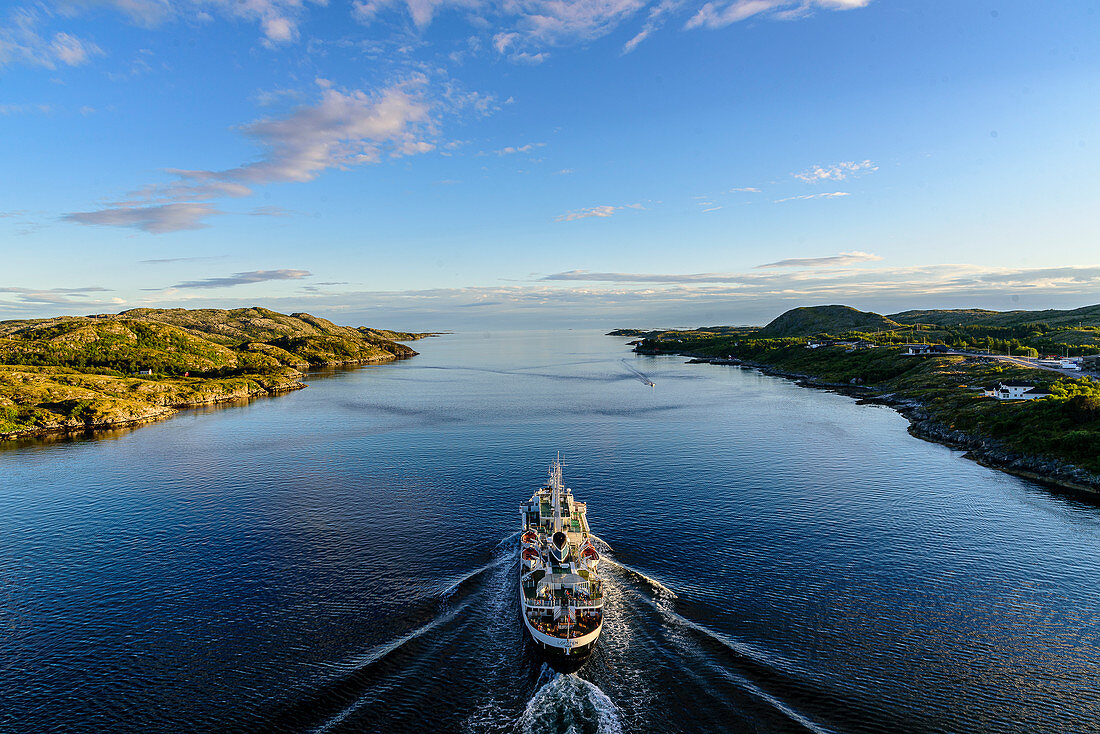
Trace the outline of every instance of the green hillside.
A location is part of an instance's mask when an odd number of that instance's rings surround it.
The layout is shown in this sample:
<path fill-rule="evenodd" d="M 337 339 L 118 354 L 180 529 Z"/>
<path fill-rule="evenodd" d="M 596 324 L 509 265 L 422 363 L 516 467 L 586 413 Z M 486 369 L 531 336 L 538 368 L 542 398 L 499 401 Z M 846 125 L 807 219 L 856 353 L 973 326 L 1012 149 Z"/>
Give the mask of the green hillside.
<path fill-rule="evenodd" d="M 1015 327 L 1034 324 L 1041 324 L 1049 326 L 1077 327 L 1082 326 L 1100 327 L 1100 305 L 1093 305 L 1070 310 L 1061 310 L 1053 309 L 1032 311 L 1016 310 L 1003 312 L 977 309 L 939 310 L 912 310 L 890 315 L 888 318 L 903 324 L 927 324 L 941 326 L 974 325 L 998 327 Z"/>
<path fill-rule="evenodd" d="M 165 375 L 196 374 L 214 376 L 270 371 L 283 367 L 303 368 L 333 364 L 383 361 L 416 355 L 412 349 L 382 335 L 394 333 L 340 326 L 327 320 L 302 313 L 287 315 L 261 308 L 231 309 L 135 309 L 118 314 L 0 322 L 0 364 L 68 367 L 85 371 L 102 371 L 127 374 L 146 369 Z M 415 339 L 423 335 L 403 334 L 405 338 Z"/>
<path fill-rule="evenodd" d="M 826 336 L 867 340 L 879 345 L 902 344 L 913 341 L 932 344 L 944 344 L 953 348 L 1023 356 L 1049 355 L 1080 356 L 1100 353 L 1100 305 L 1068 310 L 1018 311 L 1003 312 L 975 309 L 949 310 L 913 310 L 887 316 L 835 305 L 797 308 L 786 312 L 764 327 L 704 327 L 688 330 L 667 329 L 657 330 L 620 329 L 611 333 L 617 336 L 640 336 L 657 345 L 684 344 L 702 339 L 715 339 L 733 344 L 744 339 L 802 339 Z M 645 349 L 655 348 L 647 343 Z"/>
<path fill-rule="evenodd" d="M 287 315 L 261 308 L 227 309 L 135 309 L 118 314 L 9 321 L 0 322 L 0 439 L 28 433 L 119 425 L 164 417 L 181 407 L 275 393 L 302 387 L 300 370 L 318 366 L 389 361 L 413 356 L 417 353 L 394 338 L 412 340 L 428 335 L 344 326 L 304 313 Z M 135 374 L 150 369 L 153 375 Z"/>
<path fill-rule="evenodd" d="M 888 318 L 901 324 L 925 324 L 937 326 L 946 326 L 967 325 L 981 322 L 984 319 L 1004 314 L 1005 312 L 977 309 L 957 309 L 953 310 L 910 310 L 888 315 Z"/>
<path fill-rule="evenodd" d="M 860 311 L 850 307 L 841 305 L 805 307 L 792 309 L 779 316 L 760 330 L 759 336 L 773 338 L 812 336 L 820 334 L 828 334 L 835 335 L 853 331 L 866 332 L 884 331 L 899 328 L 899 324 L 877 313 Z"/>
<path fill-rule="evenodd" d="M 947 329 L 894 332 L 854 332 L 863 341 L 811 346 L 808 336 L 764 338 L 759 331 L 723 336 L 706 329 L 676 332 L 664 331 L 638 341 L 635 351 L 641 354 L 678 354 L 736 360 L 823 383 L 858 391 L 864 397 L 881 396 L 919 410 L 920 420 L 930 419 L 944 436 L 958 431 L 976 446 L 991 438 L 1006 448 L 1036 460 L 1029 467 L 1055 458 L 1100 476 L 1100 382 L 1086 376 L 1076 378 L 982 356 L 940 355 L 933 353 L 921 356 L 908 354 L 897 340 L 918 335 L 929 340 L 942 336 L 958 339 L 976 339 L 967 329 L 1010 331 L 1015 327 L 970 326 Z M 1051 397 L 1027 401 L 1000 401 L 984 395 L 982 389 L 1003 380 L 1025 380 L 1051 391 Z M 1016 340 L 1006 341 L 985 337 L 985 346 L 1011 347 L 1018 355 L 1024 347 Z M 1037 340 L 1066 331 L 1054 326 Z"/>

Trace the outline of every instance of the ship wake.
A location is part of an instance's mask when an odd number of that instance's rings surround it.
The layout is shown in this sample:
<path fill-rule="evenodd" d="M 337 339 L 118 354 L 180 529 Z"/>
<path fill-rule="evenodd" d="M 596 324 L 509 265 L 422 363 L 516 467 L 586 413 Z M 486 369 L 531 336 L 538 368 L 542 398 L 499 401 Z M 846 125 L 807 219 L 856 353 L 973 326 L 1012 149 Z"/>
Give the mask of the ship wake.
<path fill-rule="evenodd" d="M 608 696 L 596 685 L 574 674 L 557 674 L 546 665 L 540 680 L 547 679 L 536 691 L 527 704 L 516 728 L 523 734 L 621 734 L 623 728 L 618 709 Z"/>
<path fill-rule="evenodd" d="M 620 361 L 626 369 L 630 372 L 632 376 L 647 386 L 654 387 L 655 383 L 645 374 L 633 366 L 625 359 Z"/>

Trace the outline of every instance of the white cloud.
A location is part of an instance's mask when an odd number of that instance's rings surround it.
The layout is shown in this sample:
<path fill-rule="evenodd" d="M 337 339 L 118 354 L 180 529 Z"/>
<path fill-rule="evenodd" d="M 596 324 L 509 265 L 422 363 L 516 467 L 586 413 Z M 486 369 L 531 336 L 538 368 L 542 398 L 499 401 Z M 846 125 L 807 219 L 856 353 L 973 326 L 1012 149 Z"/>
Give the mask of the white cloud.
<path fill-rule="evenodd" d="M 503 10 L 514 18 L 513 27 L 509 32 L 494 37 L 494 46 L 502 53 L 507 49 L 513 49 L 512 59 L 522 61 L 543 60 L 542 54 L 534 53 L 539 49 L 588 41 L 606 35 L 647 6 L 649 0 L 504 0 Z"/>
<path fill-rule="evenodd" d="M 842 162 L 828 166 L 815 166 L 807 170 L 790 174 L 794 177 L 809 183 L 814 183 L 826 181 L 841 181 L 852 176 L 872 173 L 878 170 L 878 166 L 868 159 L 863 161 L 852 161 Z"/>
<path fill-rule="evenodd" d="M 266 107 L 277 104 L 286 99 L 297 100 L 301 99 L 302 95 L 302 91 L 295 89 L 277 88 L 270 90 L 262 90 L 257 92 L 253 99 L 257 105 Z"/>
<path fill-rule="evenodd" d="M 137 24 L 152 27 L 174 18 L 192 16 L 208 9 L 219 15 L 233 19 L 242 19 L 259 24 L 268 46 L 288 43 L 298 39 L 299 33 L 298 27 L 304 10 L 308 4 L 326 5 L 328 0 L 105 0 L 108 4 L 127 15 Z"/>
<path fill-rule="evenodd" d="M 55 34 L 51 46 L 52 54 L 60 61 L 70 66 L 78 66 L 88 62 L 89 56 L 102 52 L 94 43 L 86 42 L 68 33 L 60 32 Z"/>
<path fill-rule="evenodd" d="M 95 43 L 62 30 L 43 32 L 40 27 L 58 18 L 68 19 L 105 6 L 117 11 L 131 23 L 146 28 L 153 28 L 178 19 L 211 18 L 207 10 L 224 18 L 244 20 L 258 24 L 262 32 L 265 44 L 272 47 L 294 41 L 299 35 L 298 26 L 307 5 L 326 5 L 328 0 L 56 0 L 51 4 L 36 3 L 12 9 L 7 24 L 0 26 L 0 67 L 13 62 L 55 68 L 59 65 L 78 66 L 105 52 Z"/>
<path fill-rule="evenodd" d="M 421 137 L 430 128 L 429 105 L 408 85 L 397 85 L 374 95 L 361 91 L 342 92 L 331 88 L 322 90 L 322 99 L 317 105 L 300 107 L 286 117 L 260 120 L 245 126 L 242 130 L 268 150 L 260 161 L 222 172 L 192 172 L 224 181 L 258 184 L 287 181 L 309 181 L 328 168 L 345 168 L 379 161 L 386 154 L 395 157 L 426 152 L 435 145 Z"/>
<path fill-rule="evenodd" d="M 845 266 L 861 262 L 881 261 L 883 258 L 875 254 L 858 251 L 842 252 L 837 255 L 812 258 L 790 258 L 755 266 L 757 269 L 766 268 L 824 268 Z"/>
<path fill-rule="evenodd" d="M 107 5 L 126 16 L 131 23 L 148 28 L 156 27 L 177 15 L 179 0 L 67 0 L 62 0 L 61 5 L 71 13 L 75 12 L 82 7 L 91 8 L 97 6 Z"/>
<path fill-rule="evenodd" d="M 429 114 L 429 105 L 419 94 L 419 82 L 392 86 L 374 95 L 359 91 L 343 92 L 334 88 L 323 88 L 319 103 L 299 107 L 283 117 L 262 119 L 244 126 L 241 131 L 259 142 L 265 153 L 257 161 L 223 171 L 168 169 L 178 180 L 165 185 L 149 185 L 133 193 L 131 200 L 115 202 L 103 210 L 66 215 L 67 220 L 85 224 L 101 224 L 134 227 L 154 234 L 202 227 L 204 218 L 221 212 L 207 202 L 213 198 L 250 196 L 255 185 L 311 181 L 327 169 L 352 167 L 379 162 L 384 157 L 400 157 L 432 151 L 434 126 Z"/>
<path fill-rule="evenodd" d="M 741 187 L 739 188 L 734 188 L 730 189 L 730 193 L 759 193 L 761 189 L 753 187 Z"/>
<path fill-rule="evenodd" d="M 699 290 L 689 291 L 699 296 L 718 293 L 763 296 L 793 295 L 807 298 L 848 296 L 853 298 L 885 293 L 927 296 L 972 293 L 977 296 L 1003 289 L 1028 289 L 1063 290 L 1093 296 L 1100 285 L 1100 266 L 1064 267 L 1029 269 L 994 268 L 965 264 L 940 264 L 936 265 L 896 268 L 853 268 L 797 269 L 779 272 L 725 273 L 651 273 L 566 271 L 542 277 L 540 281 L 560 281 L 629 284 L 663 284 L 680 287 L 699 286 Z"/>
<path fill-rule="evenodd" d="M 593 272 L 585 270 L 572 270 L 544 276 L 541 281 L 575 281 L 622 283 L 739 283 L 752 281 L 755 276 L 732 273 L 717 273 L 667 274 L 610 272 Z"/>
<path fill-rule="evenodd" d="M 472 23 L 494 28 L 490 44 L 499 53 L 518 63 L 539 64 L 549 57 L 546 48 L 587 41 L 605 35 L 646 7 L 650 0 L 503 0 L 491 3 L 486 0 L 354 0 L 353 16 L 362 23 L 374 23 L 385 12 L 404 11 L 418 29 L 423 29 L 443 10 L 464 10 L 472 13 Z M 650 12 L 650 24 L 654 23 L 670 9 L 678 6 L 682 0 L 662 0 Z"/>
<path fill-rule="evenodd" d="M 805 16 L 815 9 L 834 10 L 848 10 L 866 7 L 872 0 L 720 0 L 715 2 L 707 2 L 685 23 L 685 28 L 690 29 L 703 27 L 711 29 L 722 28 L 758 15 L 764 15 L 782 19 L 791 19 Z"/>
<path fill-rule="evenodd" d="M 565 272 L 550 276 L 544 281 L 522 285 L 394 291 L 336 291 L 267 300 L 269 306 L 281 311 L 305 310 L 348 321 L 353 315 L 366 323 L 419 324 L 424 329 L 454 328 L 459 322 L 474 327 L 490 324 L 589 324 L 607 329 L 625 325 L 658 326 L 662 323 L 716 324 L 765 323 L 790 307 L 826 303 L 844 303 L 885 313 L 926 306 L 1020 308 L 1011 297 L 1024 293 L 1034 309 L 1063 304 L 1070 308 L 1093 302 L 1100 285 L 1100 266 L 1040 269 L 1001 269 L 972 265 L 943 264 L 922 267 L 763 271 L 725 274 L 654 274 Z"/>
<path fill-rule="evenodd" d="M 460 324 L 476 328 L 488 325 L 589 325 L 607 328 L 632 325 L 765 323 L 788 308 L 823 303 L 843 303 L 883 313 L 926 307 L 985 308 L 1072 308 L 1095 302 L 1100 286 L 1100 265 L 1033 269 L 1001 268 L 962 264 L 940 264 L 918 267 L 759 271 L 721 274 L 593 273 L 574 271 L 552 275 L 542 282 L 502 286 L 384 291 L 326 289 L 264 298 L 267 306 L 281 312 L 306 311 L 345 323 L 369 323 L 427 331 L 454 328 Z M 141 306 L 229 307 L 255 305 L 247 289 L 217 293 L 212 287 L 159 291 L 149 294 Z M 0 309 L 11 313 L 45 315 L 46 306 L 0 301 Z M 50 315 L 69 309 L 69 305 L 48 306 Z"/>
<path fill-rule="evenodd" d="M 418 30 L 424 30 L 443 10 L 463 11 L 471 24 L 482 29 L 491 29 L 491 47 L 515 63 L 538 64 L 550 57 L 545 49 L 587 42 L 607 35 L 645 11 L 645 19 L 642 25 L 622 47 L 622 54 L 629 54 L 667 22 L 668 18 L 692 5 L 699 8 L 697 0 L 551 0 L 354 0 L 352 15 L 361 22 L 370 25 L 386 14 L 400 14 L 409 18 Z M 687 28 L 702 27 L 717 28 L 762 13 L 781 20 L 805 16 L 815 9 L 841 10 L 866 6 L 871 0 L 719 0 L 705 3 L 687 23 Z M 469 49 L 452 53 L 452 60 L 461 61 Z"/>
<path fill-rule="evenodd" d="M 105 300 L 89 297 L 89 293 L 110 292 L 110 289 L 99 286 L 88 287 L 40 289 L 19 287 L 0 287 L 0 294 L 11 294 L 16 298 L 16 303 L 0 298 L 0 306 L 10 306 L 18 304 L 81 307 L 98 306 L 123 302 L 118 297 Z"/>
<path fill-rule="evenodd" d="M 809 200 L 826 198 L 827 199 L 851 196 L 849 192 L 832 192 L 830 193 L 821 193 L 800 195 L 778 199 L 773 202 L 776 203 L 780 203 L 799 200 Z"/>
<path fill-rule="evenodd" d="M 573 221 L 590 217 L 605 218 L 612 216 L 616 212 L 625 209 L 642 209 L 644 208 L 640 203 L 620 206 L 608 205 L 600 205 L 583 209 L 575 210 L 558 216 L 554 220 L 560 222 L 567 221 Z"/>
<path fill-rule="evenodd" d="M 526 153 L 531 152 L 537 148 L 544 147 L 547 143 L 541 142 L 539 143 L 530 143 L 520 146 L 507 146 L 504 148 L 493 151 L 494 155 L 501 156 L 510 155 L 520 153 Z"/>
<path fill-rule="evenodd" d="M 263 270 L 240 272 L 224 277 L 213 277 L 195 281 L 186 281 L 170 287 L 173 289 L 193 289 L 222 288 L 253 283 L 280 280 L 298 280 L 312 276 L 311 272 L 305 270 L 285 269 L 277 270 Z"/>
<path fill-rule="evenodd" d="M 104 55 L 102 49 L 93 42 L 65 32 L 56 32 L 51 36 L 41 30 L 47 14 L 36 9 L 19 7 L 11 11 L 5 25 L 0 26 L 0 68 L 15 63 L 54 69 L 61 65 L 73 67 L 85 64 L 94 56 Z"/>
<path fill-rule="evenodd" d="M 143 206 L 118 206 L 96 211 L 71 213 L 64 216 L 65 220 L 87 225 L 105 225 L 136 228 L 146 232 L 157 234 L 177 231 L 198 229 L 208 226 L 204 221 L 208 217 L 221 213 L 213 204 L 203 203 L 172 203 L 166 204 Z"/>
<path fill-rule="evenodd" d="M 650 8 L 645 24 L 639 32 L 625 43 L 622 49 L 623 55 L 631 52 L 642 42 L 663 25 L 666 16 L 682 8 L 687 0 L 662 0 Z"/>
<path fill-rule="evenodd" d="M 461 9 L 474 9 L 484 4 L 481 0 L 356 0 L 353 4 L 353 14 L 356 19 L 365 24 L 370 24 L 384 11 L 403 6 L 417 27 L 422 29 L 429 25 L 439 10 L 448 8 Z"/>

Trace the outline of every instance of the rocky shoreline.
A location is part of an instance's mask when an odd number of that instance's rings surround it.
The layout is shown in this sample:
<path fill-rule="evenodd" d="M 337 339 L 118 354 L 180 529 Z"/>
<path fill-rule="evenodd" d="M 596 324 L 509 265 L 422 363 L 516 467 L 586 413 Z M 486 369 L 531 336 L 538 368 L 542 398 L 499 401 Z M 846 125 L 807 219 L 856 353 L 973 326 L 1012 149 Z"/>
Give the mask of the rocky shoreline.
<path fill-rule="evenodd" d="M 0 433 L 0 441 L 6 441 L 64 435 L 89 434 L 138 426 L 170 418 L 183 410 L 262 397 L 273 397 L 306 388 L 302 372 L 296 369 L 289 369 L 281 373 L 270 375 L 247 375 L 231 380 L 232 385 L 216 384 L 216 380 L 205 381 L 194 377 L 198 393 L 185 400 L 173 400 L 166 394 L 165 401 L 143 405 L 140 409 L 124 408 L 111 415 L 92 420 L 66 419 L 22 430 Z M 379 357 L 357 360 L 332 361 L 317 367 L 352 367 L 407 359 L 418 354 L 411 349 L 404 353 L 387 358 Z M 308 363 L 301 368 L 309 368 Z"/>
<path fill-rule="evenodd" d="M 801 386 L 838 392 L 857 399 L 861 403 L 884 405 L 895 410 L 910 421 L 909 433 L 915 437 L 966 452 L 965 457 L 985 466 L 1060 488 L 1093 495 L 1100 495 L 1100 476 L 1064 461 L 1018 453 L 995 440 L 950 428 L 932 418 L 926 406 L 916 400 L 900 397 L 890 393 L 878 393 L 871 387 L 822 381 L 810 375 L 788 371 L 769 365 L 748 360 L 715 358 L 691 352 L 682 352 L 677 355 L 690 358 L 689 363 L 700 363 L 738 365 L 757 370 L 764 374 L 790 379 Z"/>
<path fill-rule="evenodd" d="M 291 381 L 265 385 L 250 380 L 247 388 L 216 392 L 204 395 L 199 399 L 155 405 L 139 411 L 125 411 L 102 420 L 84 421 L 71 419 L 12 432 L 0 433 L 0 441 L 25 439 L 63 434 L 84 434 L 137 426 L 169 418 L 183 410 L 266 396 L 276 396 L 307 387 L 298 378 Z"/>

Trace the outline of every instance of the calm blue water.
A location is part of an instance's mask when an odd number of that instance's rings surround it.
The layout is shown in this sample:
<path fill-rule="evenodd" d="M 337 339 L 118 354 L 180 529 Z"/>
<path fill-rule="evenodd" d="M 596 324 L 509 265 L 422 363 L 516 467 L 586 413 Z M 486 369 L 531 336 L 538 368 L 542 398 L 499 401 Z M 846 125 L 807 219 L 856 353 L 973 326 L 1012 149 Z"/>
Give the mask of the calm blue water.
<path fill-rule="evenodd" d="M 950 450 L 909 437 L 904 419 L 891 411 L 736 368 L 683 364 L 683 358 L 634 358 L 621 339 L 572 332 L 456 335 L 416 343 L 422 354 L 411 361 L 313 376 L 308 390 L 234 407 L 185 413 L 168 421 L 95 439 L 7 445 L 0 452 L 0 729 L 8 731 L 182 731 L 763 732 L 1100 732 L 1100 507 L 976 465 Z M 607 621 L 601 647 L 577 676 L 553 675 L 525 648 L 514 589 L 518 507 L 544 479 L 546 464 L 560 450 L 567 483 L 588 506 L 593 530 L 611 545 Z M 647 388 L 631 367 L 657 383 Z"/>

